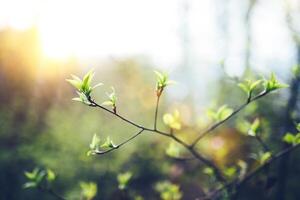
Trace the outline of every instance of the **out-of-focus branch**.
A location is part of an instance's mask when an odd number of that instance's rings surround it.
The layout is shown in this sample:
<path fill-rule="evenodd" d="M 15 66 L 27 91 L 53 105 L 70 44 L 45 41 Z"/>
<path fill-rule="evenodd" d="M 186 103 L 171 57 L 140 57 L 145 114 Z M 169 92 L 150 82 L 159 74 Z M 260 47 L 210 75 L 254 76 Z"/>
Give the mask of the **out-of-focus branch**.
<path fill-rule="evenodd" d="M 281 151 L 268 160 L 263 164 L 251 172 L 246 175 L 242 180 L 236 179 L 220 188 L 214 191 L 204 198 L 204 199 L 211 200 L 218 198 L 221 195 L 222 191 L 226 190 L 229 188 L 235 187 L 236 189 L 236 190 L 243 186 L 244 184 L 252 178 L 256 176 L 259 172 L 263 170 L 267 167 L 273 163 L 277 160 L 294 151 L 300 148 L 300 144 L 298 144 Z"/>
<path fill-rule="evenodd" d="M 43 187 L 39 186 L 41 187 L 38 187 L 39 190 L 45 192 L 49 194 L 57 199 L 62 200 L 67 200 L 67 199 L 63 197 L 59 194 L 57 193 L 52 189 L 50 189 Z"/>

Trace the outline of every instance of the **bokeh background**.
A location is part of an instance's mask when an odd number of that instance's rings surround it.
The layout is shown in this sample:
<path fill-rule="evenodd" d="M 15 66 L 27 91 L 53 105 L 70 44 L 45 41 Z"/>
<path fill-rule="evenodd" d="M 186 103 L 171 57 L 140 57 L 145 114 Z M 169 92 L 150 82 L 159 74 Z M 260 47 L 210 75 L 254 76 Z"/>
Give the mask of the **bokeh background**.
<path fill-rule="evenodd" d="M 112 85 L 117 91 L 119 112 L 131 119 L 148 127 L 152 126 L 155 106 L 155 69 L 165 71 L 178 83 L 167 90 L 161 102 L 159 128 L 167 130 L 161 121 L 163 113 L 179 109 L 184 127 L 177 134 L 188 141 L 210 123 L 205 114 L 208 108 L 225 104 L 233 108 L 243 103 L 246 97 L 236 85 L 239 80 L 248 77 L 267 77 L 273 71 L 282 82 L 290 84 L 290 88 L 269 96 L 253 104 L 234 119 L 201 142 L 199 149 L 222 167 L 234 166 L 240 160 L 253 162 L 248 156 L 260 148 L 255 142 L 244 135 L 239 125 L 243 119 L 252 120 L 258 116 L 263 121 L 262 136 L 275 153 L 282 148 L 281 136 L 288 131 L 294 132 L 293 123 L 299 119 L 298 97 L 299 75 L 294 70 L 300 62 L 300 0 L 182 0 L 84 0 L 0 0 L 0 199 L 6 200 L 23 199 L 53 199 L 47 194 L 32 190 L 21 189 L 25 179 L 23 172 L 38 166 L 54 170 L 59 176 L 54 188 L 69 199 L 77 199 L 80 195 L 79 181 L 95 181 L 99 187 L 96 199 L 117 199 L 119 194 L 116 177 L 120 172 L 129 171 L 134 173 L 129 187 L 132 194 L 148 199 L 159 199 L 159 195 L 155 190 L 155 184 L 160 181 L 169 180 L 179 185 L 184 199 L 196 199 L 213 184 L 207 175 L 202 173 L 204 166 L 195 161 L 177 161 L 165 155 L 165 147 L 169 144 L 169 140 L 153 134 L 143 134 L 121 150 L 103 156 L 87 157 L 86 153 L 94 132 L 104 138 L 109 135 L 117 144 L 133 133 L 135 129 L 108 114 L 70 100 L 76 93 L 65 80 L 72 74 L 81 76 L 92 68 L 96 71 L 95 82 L 105 83 L 93 95 L 98 102 L 105 100 L 105 93 Z M 288 199 L 293 200 L 300 199 L 299 181 L 300 173 L 300 159 L 297 152 L 271 166 L 271 174 L 280 175 L 277 182 L 267 189 L 261 186 L 265 179 L 264 172 L 254 180 L 250 180 L 242 189 L 242 199 Z"/>

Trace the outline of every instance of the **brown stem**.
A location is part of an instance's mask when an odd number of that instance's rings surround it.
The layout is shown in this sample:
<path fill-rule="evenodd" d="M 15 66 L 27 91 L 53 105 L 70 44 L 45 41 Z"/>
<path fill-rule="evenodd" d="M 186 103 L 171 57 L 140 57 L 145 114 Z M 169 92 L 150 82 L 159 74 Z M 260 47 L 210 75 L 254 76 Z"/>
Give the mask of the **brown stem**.
<path fill-rule="evenodd" d="M 154 130 L 157 130 L 157 122 L 158 110 L 160 98 L 160 95 L 157 96 L 156 105 L 155 111 L 154 124 Z"/>

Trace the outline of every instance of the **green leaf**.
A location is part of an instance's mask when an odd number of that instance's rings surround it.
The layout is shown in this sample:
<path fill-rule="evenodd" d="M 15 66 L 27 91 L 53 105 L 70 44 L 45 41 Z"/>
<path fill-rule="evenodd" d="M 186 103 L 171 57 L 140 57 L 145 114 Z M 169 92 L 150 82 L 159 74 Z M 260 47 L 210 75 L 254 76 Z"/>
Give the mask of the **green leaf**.
<path fill-rule="evenodd" d="M 236 121 L 236 128 L 242 133 L 247 135 L 250 133 L 248 133 L 251 128 L 251 123 L 248 121 L 243 119 L 239 119 L 237 120 Z"/>
<path fill-rule="evenodd" d="M 294 134 L 290 133 L 286 133 L 283 138 L 283 141 L 287 143 L 292 145 L 296 145 L 300 143 L 300 133 Z"/>
<path fill-rule="evenodd" d="M 78 80 L 66 79 L 67 83 L 68 82 L 78 90 L 81 90 L 82 84 L 81 80 Z"/>
<path fill-rule="evenodd" d="M 248 85 L 241 83 L 239 83 L 238 86 L 248 95 L 250 92 L 250 87 L 249 89 Z"/>
<path fill-rule="evenodd" d="M 276 77 L 274 73 L 273 72 L 268 80 L 264 80 L 264 84 L 266 92 L 269 92 L 283 88 L 289 87 L 288 86 L 287 84 L 279 83 L 279 82 Z"/>
<path fill-rule="evenodd" d="M 178 185 L 172 183 L 168 181 L 161 181 L 163 182 L 158 182 L 155 186 L 155 190 L 160 193 L 160 198 L 163 200 L 180 200 L 182 198 L 182 194 Z"/>
<path fill-rule="evenodd" d="M 111 87 L 112 91 L 111 93 L 107 93 L 108 99 L 108 100 L 103 102 L 102 105 L 108 106 L 112 106 L 115 110 L 116 106 L 116 103 L 117 99 L 114 87 Z"/>
<path fill-rule="evenodd" d="M 102 144 L 101 147 L 104 148 L 116 148 L 117 147 L 110 138 L 111 137 L 107 137 L 106 141 L 104 141 L 106 142 Z"/>
<path fill-rule="evenodd" d="M 210 167 L 205 167 L 203 171 L 203 173 L 208 175 L 209 176 L 213 176 L 214 174 L 214 170 Z"/>
<path fill-rule="evenodd" d="M 248 132 L 249 137 L 250 136 L 254 136 L 253 137 L 257 135 L 257 132 L 259 128 L 260 124 L 260 120 L 257 118 L 256 118 L 253 123 L 252 123 Z"/>
<path fill-rule="evenodd" d="M 180 155 L 180 150 L 178 146 L 173 142 L 171 142 L 166 150 L 166 154 L 171 157 L 178 158 Z"/>
<path fill-rule="evenodd" d="M 103 83 L 99 83 L 95 85 L 91 88 L 94 89 L 98 87 L 103 85 Z"/>
<path fill-rule="evenodd" d="M 231 178 L 236 175 L 237 170 L 236 167 L 227 167 L 229 168 L 225 168 L 223 172 L 224 172 L 225 175 L 229 178 Z"/>
<path fill-rule="evenodd" d="M 53 182 L 55 180 L 56 176 L 54 172 L 55 171 L 50 170 L 52 169 L 47 169 L 47 178 L 48 182 Z"/>
<path fill-rule="evenodd" d="M 90 149 L 93 150 L 98 151 L 99 150 L 100 142 L 100 138 L 96 135 L 98 134 L 94 134 L 93 139 L 92 137 L 92 142 L 90 144 Z"/>
<path fill-rule="evenodd" d="M 294 76 L 297 77 L 300 75 L 300 65 L 297 65 L 293 67 L 292 70 Z"/>
<path fill-rule="evenodd" d="M 226 105 L 224 105 L 220 107 L 217 112 L 217 120 L 221 121 L 222 120 L 226 119 L 228 116 L 232 114 L 233 110 Z"/>
<path fill-rule="evenodd" d="M 158 80 L 163 80 L 165 78 L 165 74 L 164 76 L 161 72 L 154 70 L 154 72 L 157 76 Z"/>
<path fill-rule="evenodd" d="M 91 86 L 91 82 L 94 76 L 94 72 L 95 71 L 91 70 L 83 77 L 83 85 L 82 87 L 83 91 L 87 91 L 91 88 L 90 84 Z"/>
<path fill-rule="evenodd" d="M 80 182 L 81 193 L 83 197 L 83 199 L 92 200 L 97 194 L 97 184 L 93 182 Z"/>
<path fill-rule="evenodd" d="M 114 105 L 113 102 L 109 101 L 105 101 L 100 105 L 109 106 L 113 106 Z"/>
<path fill-rule="evenodd" d="M 214 109 L 210 109 L 207 111 L 207 115 L 212 119 L 217 121 L 221 121 L 225 119 L 232 114 L 233 110 L 226 105 L 221 106 L 218 110 L 217 108 L 216 112 Z"/>
<path fill-rule="evenodd" d="M 258 80 L 252 83 L 250 83 L 250 91 L 253 91 L 261 82 L 262 84 L 262 80 Z"/>
<path fill-rule="evenodd" d="M 88 156 L 94 155 L 96 153 L 94 151 L 90 150 L 88 150 L 86 154 Z"/>
<path fill-rule="evenodd" d="M 31 172 L 25 171 L 24 174 L 29 180 L 35 180 L 38 174 L 39 170 L 40 169 L 36 168 Z"/>
<path fill-rule="evenodd" d="M 262 81 L 262 80 L 251 81 L 253 80 L 247 80 L 243 83 L 239 83 L 238 86 L 246 93 L 248 97 L 251 97 L 252 92 L 259 86 Z"/>
<path fill-rule="evenodd" d="M 120 190 L 124 190 L 127 186 L 129 182 L 132 177 L 132 173 L 130 172 L 124 172 L 126 173 L 122 173 L 118 174 L 117 178 L 118 182 L 118 186 Z"/>
<path fill-rule="evenodd" d="M 46 171 L 45 170 L 41 170 L 38 174 L 35 180 L 37 184 L 40 184 L 44 179 L 46 175 Z"/>
<path fill-rule="evenodd" d="M 34 188 L 37 187 L 37 183 L 35 182 L 31 182 L 33 181 L 29 182 L 26 182 L 23 186 L 24 189 Z"/>
<path fill-rule="evenodd" d="M 295 125 L 297 126 L 296 127 L 297 131 L 299 131 L 300 133 L 300 123 L 299 123 Z"/>
<path fill-rule="evenodd" d="M 98 84 L 92 87 L 91 86 L 91 82 L 94 76 L 94 72 L 95 71 L 91 70 L 83 77 L 83 80 L 82 80 L 78 77 L 74 75 L 71 75 L 72 79 L 66 79 L 66 81 L 70 83 L 72 85 L 77 89 L 77 93 L 79 93 L 79 98 L 73 98 L 73 100 L 82 102 L 86 104 L 90 104 L 88 100 L 93 89 L 94 89 L 99 86 L 103 85 L 102 83 L 98 83 Z"/>
<path fill-rule="evenodd" d="M 290 133 L 286 133 L 283 138 L 283 141 L 289 144 L 293 144 L 295 140 L 295 136 L 294 135 Z"/>
<path fill-rule="evenodd" d="M 260 162 L 262 164 L 263 164 L 268 161 L 271 157 L 272 156 L 271 152 L 266 152 L 262 154 L 261 153 Z"/>
<path fill-rule="evenodd" d="M 160 96 L 162 92 L 165 87 L 171 84 L 174 84 L 175 82 L 176 81 L 169 80 L 168 75 L 162 73 L 157 71 L 154 71 L 154 74 L 155 72 L 157 78 L 156 87 L 157 96 Z"/>
<path fill-rule="evenodd" d="M 178 110 L 175 110 L 173 114 L 167 113 L 168 114 L 164 114 L 163 118 L 163 122 L 168 126 L 173 129 L 179 130 L 180 128 L 181 130 L 181 123 L 180 114 Z"/>

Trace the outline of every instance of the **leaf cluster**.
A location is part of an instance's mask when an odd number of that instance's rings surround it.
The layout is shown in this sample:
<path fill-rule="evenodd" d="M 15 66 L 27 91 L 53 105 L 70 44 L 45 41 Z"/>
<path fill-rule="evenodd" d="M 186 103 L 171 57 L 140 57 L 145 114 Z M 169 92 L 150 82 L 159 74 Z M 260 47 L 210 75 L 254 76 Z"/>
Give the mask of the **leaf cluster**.
<path fill-rule="evenodd" d="M 90 148 L 88 152 L 87 153 L 88 156 L 103 152 L 101 151 L 107 149 L 112 149 L 117 148 L 117 147 L 110 138 L 111 137 L 107 137 L 105 141 L 101 145 L 101 139 L 96 135 L 98 134 L 94 134 L 94 135 L 91 142 L 89 146 Z"/>
<path fill-rule="evenodd" d="M 163 182 L 158 182 L 155 186 L 155 190 L 160 193 L 160 198 L 163 200 L 180 200 L 182 197 L 182 192 L 180 190 L 179 186 L 168 181 L 161 181 Z"/>
<path fill-rule="evenodd" d="M 73 98 L 73 100 L 81 102 L 88 105 L 90 104 L 90 96 L 92 92 L 95 88 L 100 86 L 104 84 L 100 83 L 99 83 L 94 86 L 91 86 L 91 83 L 94 76 L 94 72 L 95 71 L 91 70 L 81 79 L 78 77 L 74 75 L 71 75 L 72 79 L 66 79 L 67 83 L 68 82 L 76 88 L 77 90 L 78 97 Z"/>
<path fill-rule="evenodd" d="M 92 200 L 97 194 L 97 184 L 93 182 L 80 182 L 81 194 L 83 198 L 84 199 L 88 200 Z"/>
<path fill-rule="evenodd" d="M 25 188 L 35 188 L 43 186 L 41 185 L 46 185 L 47 188 L 56 178 L 56 174 L 50 169 L 42 170 L 38 168 L 36 168 L 31 171 L 32 172 L 25 171 L 24 174 L 27 179 L 27 182 L 22 186 Z"/>

